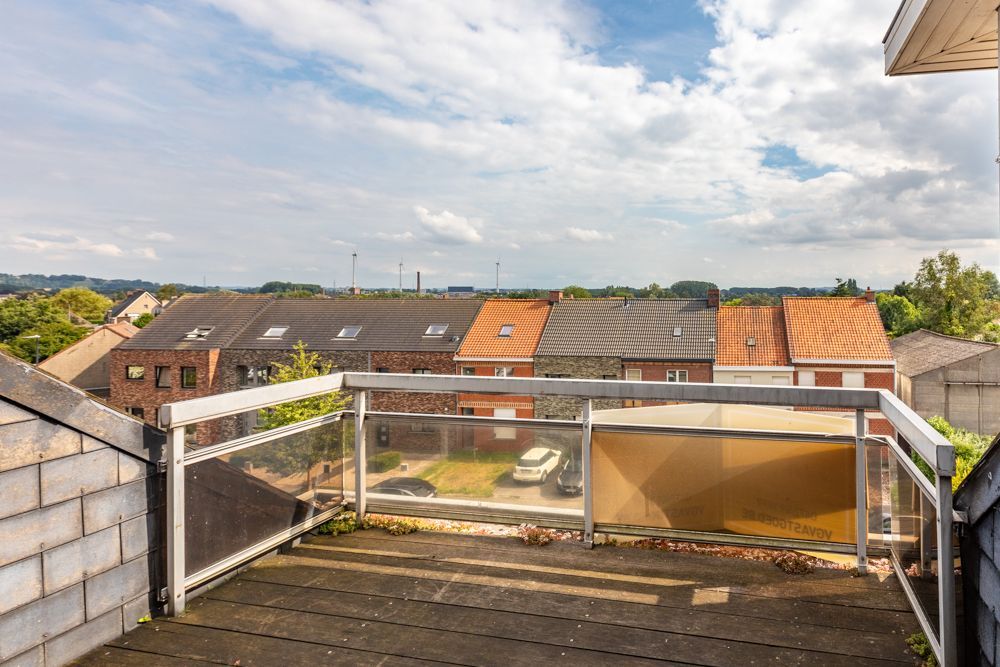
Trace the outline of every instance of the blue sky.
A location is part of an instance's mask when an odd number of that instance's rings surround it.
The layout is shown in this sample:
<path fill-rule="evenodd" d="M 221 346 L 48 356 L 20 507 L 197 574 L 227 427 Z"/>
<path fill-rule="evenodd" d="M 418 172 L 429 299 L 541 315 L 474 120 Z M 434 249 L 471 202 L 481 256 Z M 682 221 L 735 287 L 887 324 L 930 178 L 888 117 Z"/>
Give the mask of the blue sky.
<path fill-rule="evenodd" d="M 73 3 L 39 1 L 8 3 L 0 30 L 0 202 L 0 272 L 64 273 L 234 285 L 286 280 L 344 285 L 350 278 L 350 254 L 358 251 L 363 286 L 395 285 L 401 258 L 409 286 L 420 269 L 426 285 L 493 284 L 494 261 L 502 259 L 502 283 L 508 287 L 668 283 L 703 278 L 724 285 L 828 285 L 841 276 L 881 288 L 913 274 L 919 259 L 946 246 L 995 270 L 997 239 L 995 72 L 886 79 L 879 41 L 895 9 L 895 0 L 804 3 L 787 0 L 623 1 L 401 3 L 309 0 L 209 0 L 184 4 L 98 1 Z"/>

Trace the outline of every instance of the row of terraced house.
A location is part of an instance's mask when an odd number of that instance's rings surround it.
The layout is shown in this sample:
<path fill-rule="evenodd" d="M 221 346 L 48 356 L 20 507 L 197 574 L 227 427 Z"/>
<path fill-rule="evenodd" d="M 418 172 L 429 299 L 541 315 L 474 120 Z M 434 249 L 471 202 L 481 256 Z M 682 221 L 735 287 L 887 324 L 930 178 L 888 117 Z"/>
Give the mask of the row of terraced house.
<path fill-rule="evenodd" d="M 720 306 L 718 290 L 712 290 L 705 299 L 571 299 L 554 290 L 547 299 L 427 300 L 362 300 L 280 299 L 267 296 L 209 295 L 183 297 L 146 327 L 112 351 L 109 402 L 155 426 L 161 404 L 267 384 L 275 363 L 285 363 L 300 340 L 336 371 L 352 371 L 678 382 L 864 387 L 894 390 L 895 363 L 871 293 L 855 298 L 784 298 L 781 307 Z M 578 419 L 583 408 L 571 398 L 460 394 L 397 394 L 385 392 L 372 395 L 370 409 L 382 412 L 421 413 L 527 418 Z M 253 428 L 253 416 L 202 427 L 198 440 L 216 441 L 244 434 Z M 640 406 L 638 401 L 596 401 L 596 409 Z M 885 433 L 887 423 L 872 414 L 868 430 Z"/>

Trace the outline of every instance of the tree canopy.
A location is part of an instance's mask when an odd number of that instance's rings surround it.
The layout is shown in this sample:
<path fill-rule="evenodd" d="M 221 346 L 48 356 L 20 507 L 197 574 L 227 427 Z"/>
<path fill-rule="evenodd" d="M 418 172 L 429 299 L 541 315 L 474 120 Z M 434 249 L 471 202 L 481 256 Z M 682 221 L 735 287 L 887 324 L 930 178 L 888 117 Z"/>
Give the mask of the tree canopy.
<path fill-rule="evenodd" d="M 936 256 L 923 259 L 910 288 L 911 300 L 921 310 L 921 322 L 924 327 L 937 332 L 957 336 L 973 336 L 984 332 L 987 326 L 998 314 L 998 305 L 995 300 L 997 291 L 997 279 L 993 272 L 982 269 L 977 263 L 963 267 L 957 254 L 943 249 Z"/>
<path fill-rule="evenodd" d="M 580 298 L 591 298 L 592 295 L 590 291 L 578 285 L 569 285 L 562 290 L 565 297 Z"/>
<path fill-rule="evenodd" d="M 673 283 L 668 290 L 677 298 L 682 298 L 695 299 L 706 298 L 707 294 L 710 289 L 717 289 L 717 285 L 711 282 L 688 280 L 684 280 Z"/>
<path fill-rule="evenodd" d="M 106 314 L 112 305 L 111 300 L 89 289 L 77 287 L 62 289 L 51 298 L 53 305 L 64 310 L 68 310 L 94 324 L 99 324 L 103 322 Z"/>

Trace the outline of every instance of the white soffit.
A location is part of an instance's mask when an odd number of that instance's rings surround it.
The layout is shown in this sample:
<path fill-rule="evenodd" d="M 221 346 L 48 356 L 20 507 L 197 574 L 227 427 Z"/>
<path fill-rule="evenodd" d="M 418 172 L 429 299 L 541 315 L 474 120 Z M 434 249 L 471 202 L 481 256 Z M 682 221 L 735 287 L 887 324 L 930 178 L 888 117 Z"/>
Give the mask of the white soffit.
<path fill-rule="evenodd" d="M 998 0 L 903 0 L 883 41 L 886 75 L 895 75 L 997 68 L 997 10 Z"/>

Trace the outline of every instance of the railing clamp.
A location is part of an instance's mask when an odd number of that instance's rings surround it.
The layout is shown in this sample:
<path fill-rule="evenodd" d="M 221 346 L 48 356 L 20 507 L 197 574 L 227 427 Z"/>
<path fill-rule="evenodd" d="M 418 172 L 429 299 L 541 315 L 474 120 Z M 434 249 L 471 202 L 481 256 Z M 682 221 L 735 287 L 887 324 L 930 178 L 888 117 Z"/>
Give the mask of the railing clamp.
<path fill-rule="evenodd" d="M 167 466 L 168 462 L 164 459 L 156 461 L 156 469 L 157 473 L 165 473 L 167 470 Z"/>
<path fill-rule="evenodd" d="M 165 586 L 157 591 L 157 602 L 162 603 L 166 603 L 169 598 L 168 590 Z"/>

